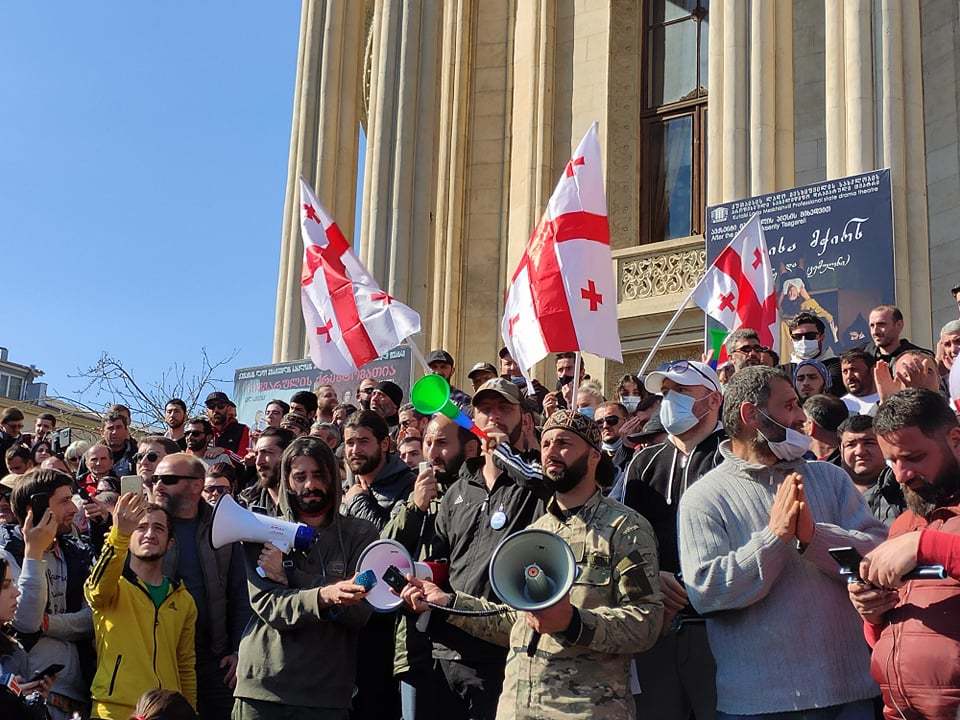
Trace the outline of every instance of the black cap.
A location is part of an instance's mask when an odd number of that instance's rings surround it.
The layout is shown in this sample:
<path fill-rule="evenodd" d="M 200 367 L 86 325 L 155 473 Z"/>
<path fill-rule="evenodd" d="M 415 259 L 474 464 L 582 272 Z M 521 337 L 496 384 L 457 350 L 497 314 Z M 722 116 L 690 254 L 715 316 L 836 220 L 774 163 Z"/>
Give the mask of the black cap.
<path fill-rule="evenodd" d="M 229 397 L 223 392 L 220 391 L 210 392 L 205 401 L 205 405 L 208 407 L 218 404 L 229 404 Z"/>
<path fill-rule="evenodd" d="M 443 362 L 454 366 L 454 360 L 450 354 L 445 350 L 441 349 L 430 351 L 426 358 L 426 362 L 428 366 L 432 363 L 437 362 Z"/>
<path fill-rule="evenodd" d="M 387 395 L 397 407 L 401 406 L 403 399 L 403 390 L 396 384 L 389 380 L 385 380 L 378 383 L 375 389 L 380 391 Z"/>

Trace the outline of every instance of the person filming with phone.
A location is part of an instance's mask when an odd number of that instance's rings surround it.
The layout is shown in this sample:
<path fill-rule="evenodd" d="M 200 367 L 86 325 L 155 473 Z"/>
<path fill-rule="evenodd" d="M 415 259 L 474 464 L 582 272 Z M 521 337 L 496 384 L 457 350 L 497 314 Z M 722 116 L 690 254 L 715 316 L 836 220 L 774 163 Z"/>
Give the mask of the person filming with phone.
<path fill-rule="evenodd" d="M 885 719 L 920 718 L 927 720 L 954 720 L 960 708 L 960 666 L 950 659 L 960 656 L 960 579 L 956 561 L 960 527 L 960 428 L 956 415 L 940 394 L 926 389 L 908 389 L 895 394 L 881 405 L 874 421 L 878 443 L 904 493 L 908 509 L 893 522 L 888 539 L 865 557 L 859 567 L 861 581 L 847 585 L 850 599 L 864 621 L 864 633 L 872 649 L 871 673 L 882 689 Z M 946 565 L 946 578 L 904 580 L 904 576 L 918 565 Z"/>
<path fill-rule="evenodd" d="M 89 574 L 93 559 L 92 547 L 74 532 L 73 520 L 78 510 L 73 501 L 73 480 L 69 475 L 53 470 L 36 470 L 24 475 L 11 498 L 11 506 L 21 526 L 7 525 L 0 528 L 0 544 L 22 568 L 19 584 L 21 595 L 12 625 L 29 654 L 32 668 L 44 668 L 54 663 L 64 666 L 56 675 L 47 699 L 48 711 L 55 720 L 68 720 L 76 711 L 85 716 L 89 708 L 89 672 L 95 664 L 92 647 L 93 625 L 90 611 L 83 594 L 83 584 Z"/>

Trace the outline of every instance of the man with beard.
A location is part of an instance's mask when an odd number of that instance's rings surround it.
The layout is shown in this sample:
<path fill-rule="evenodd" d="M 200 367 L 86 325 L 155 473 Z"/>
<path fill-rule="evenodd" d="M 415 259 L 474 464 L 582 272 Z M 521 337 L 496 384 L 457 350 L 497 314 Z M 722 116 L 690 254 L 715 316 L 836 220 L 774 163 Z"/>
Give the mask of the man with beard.
<path fill-rule="evenodd" d="M 317 438 L 303 437 L 292 442 L 282 456 L 279 499 L 283 519 L 308 525 L 316 535 L 308 551 L 291 551 L 283 566 L 276 562 L 265 568 L 268 578 L 261 577 L 255 570 L 260 562 L 261 546 L 250 543 L 244 545 L 253 618 L 241 643 L 234 720 L 267 720 L 291 718 L 306 720 L 346 720 L 357 680 L 368 673 L 364 646 L 364 667 L 359 673 L 360 631 L 373 613 L 370 604 L 364 603 L 365 589 L 355 583 L 355 572 L 361 552 L 378 537 L 376 529 L 367 521 L 339 514 L 340 484 L 335 458 L 327 445 Z"/>
<path fill-rule="evenodd" d="M 293 433 L 283 428 L 268 427 L 260 435 L 255 444 L 255 465 L 257 481 L 241 493 L 240 502 L 248 507 L 261 509 L 267 515 L 278 516 L 280 512 L 280 462 L 282 454 L 294 439 Z"/>
<path fill-rule="evenodd" d="M 196 603 L 195 653 L 198 708 L 201 717 L 228 720 L 232 707 L 232 690 L 236 684 L 237 654 L 241 636 L 250 614 L 243 557 L 236 543 L 215 550 L 209 541 L 214 511 L 202 497 L 206 468 L 197 458 L 184 453 L 165 456 L 158 464 L 154 476 L 153 500 L 168 513 L 171 519 L 169 534 L 175 541 L 163 559 L 163 573 L 174 582 L 182 582 Z"/>
<path fill-rule="evenodd" d="M 741 328 L 730 333 L 724 342 L 726 350 L 736 372 L 746 367 L 764 365 L 763 357 L 765 349 L 760 343 L 758 332 L 750 328 Z"/>
<path fill-rule="evenodd" d="M 213 445 L 228 450 L 241 458 L 247 453 L 249 446 L 249 428 L 244 424 L 239 423 L 229 414 L 230 400 L 224 392 L 216 391 L 209 394 L 205 401 L 207 412 L 207 417 L 213 429 Z"/>
<path fill-rule="evenodd" d="M 113 528 L 84 588 L 85 594 L 93 612 L 97 643 L 98 665 L 91 690 L 94 717 L 109 720 L 130 717 L 142 693 L 159 686 L 179 692 L 197 709 L 197 679 L 194 667 L 194 631 L 198 609 L 182 583 L 164 574 L 164 558 L 171 545 L 170 516 L 162 507 L 151 505 L 139 493 L 128 493 L 120 498 L 114 511 Z"/>
<path fill-rule="evenodd" d="M 187 421 L 184 434 L 187 444 L 186 453 L 198 459 L 208 467 L 221 462 L 232 462 L 230 456 L 221 448 L 209 445 L 214 433 L 213 428 L 207 418 L 198 416 Z"/>
<path fill-rule="evenodd" d="M 801 432 L 805 417 L 789 378 L 780 369 L 749 366 L 735 373 L 725 388 L 722 421 L 731 440 L 719 444 L 723 461 L 685 491 L 679 506 L 680 566 L 691 606 L 706 617 L 707 633 L 717 666 L 717 708 L 719 717 L 789 720 L 814 717 L 872 720 L 876 687 L 867 671 L 867 655 L 859 619 L 849 606 L 844 581 L 827 549 L 847 545 L 866 555 L 885 535 L 885 527 L 873 517 L 847 475 L 833 464 L 803 461 L 810 439 Z M 829 648 L 829 671 L 825 671 L 825 649 Z"/>
<path fill-rule="evenodd" d="M 93 551 L 89 544 L 75 534 L 72 521 L 78 510 L 72 499 L 72 477 L 53 470 L 36 470 L 22 477 L 11 497 L 12 509 L 21 527 L 7 525 L 0 528 L 0 547 L 8 552 L 23 568 L 20 580 L 22 593 L 13 624 L 30 655 L 31 667 L 42 668 L 54 663 L 66 666 L 57 675 L 48 698 L 48 707 L 54 720 L 66 720 L 76 711 L 85 716 L 89 711 L 89 672 L 95 665 L 91 644 L 93 625 L 90 610 L 84 598 L 83 587 L 93 562 Z M 31 525 L 38 526 L 45 523 L 44 516 L 38 517 L 31 511 L 40 505 L 44 496 L 56 527 L 55 535 L 46 546 L 26 549 L 23 536 L 31 534 Z"/>
<path fill-rule="evenodd" d="M 885 718 L 914 717 L 932 720 L 954 720 L 960 707 L 960 666 L 950 660 L 960 654 L 956 620 L 960 615 L 960 585 L 956 579 L 902 581 L 903 572 L 871 573 L 871 554 L 861 564 L 860 575 L 869 582 L 848 585 L 850 598 L 865 622 L 865 633 L 873 649 L 871 671 L 883 694 Z M 939 393 L 927 389 L 908 389 L 893 395 L 879 407 L 874 425 L 880 447 L 904 492 L 908 509 L 892 524 L 889 540 L 874 551 L 875 556 L 890 552 L 890 546 L 907 547 L 920 564 L 936 561 L 943 555 L 938 548 L 950 545 L 951 536 L 960 535 L 960 427 L 953 411 Z"/>
<path fill-rule="evenodd" d="M 317 405 L 315 415 L 311 420 L 322 422 L 333 422 L 333 409 L 337 406 L 338 402 L 337 392 L 334 387 L 328 384 L 324 384 L 316 388 Z"/>
<path fill-rule="evenodd" d="M 345 514 L 362 518 L 371 522 L 380 530 L 384 528 L 399 504 L 406 500 L 412 489 L 415 476 L 412 470 L 395 454 L 389 452 L 390 440 L 386 424 L 380 415 L 372 411 L 361 411 L 350 418 L 344 426 L 345 459 L 354 476 L 354 483 L 346 492 L 343 499 Z"/>
<path fill-rule="evenodd" d="M 486 617 L 451 615 L 445 621 L 509 649 L 503 690 L 497 710 L 497 718 L 575 718 L 596 720 L 634 718 L 634 705 L 628 689 L 628 668 L 631 654 L 652 647 L 660 632 L 663 608 L 659 590 L 656 541 L 650 524 L 635 512 L 602 495 L 599 487 L 611 483 L 614 470 L 600 449 L 601 435 L 595 422 L 575 411 L 559 410 L 544 424 L 541 455 L 544 485 L 552 490 L 546 513 L 530 526 L 558 535 L 573 548 L 578 570 L 572 589 L 549 609 L 523 613 L 459 591 L 449 595 L 432 583 L 413 579 L 401 594 L 416 612 L 426 611 L 424 600 L 462 610 L 500 610 L 498 614 Z M 536 632 L 541 634 L 533 654 L 528 650 Z"/>
<path fill-rule="evenodd" d="M 370 410 L 379 415 L 385 422 L 390 430 L 390 434 L 395 437 L 399 427 L 399 410 L 403 400 L 403 391 L 398 385 L 386 379 L 377 384 L 370 397 Z"/>
<path fill-rule="evenodd" d="M 434 525 L 441 498 L 457 478 L 466 459 L 479 457 L 480 445 L 476 436 L 460 427 L 447 417 L 438 414 L 428 421 L 423 439 L 423 454 L 430 467 L 419 473 L 410 497 L 401 507 L 382 532 L 382 537 L 397 540 L 418 560 L 436 556 L 434 546 Z M 397 625 L 394 661 L 394 675 L 400 678 L 404 720 L 412 720 L 438 717 L 443 708 L 436 695 L 446 690 L 446 682 L 438 662 L 433 659 L 430 638 L 401 616 Z"/>
<path fill-rule="evenodd" d="M 164 421 L 168 428 L 164 435 L 168 438 L 176 442 L 181 451 L 185 451 L 187 447 L 187 443 L 184 434 L 184 427 L 187 417 L 187 410 L 185 402 L 179 398 L 173 398 L 167 401 L 164 411 Z"/>
<path fill-rule="evenodd" d="M 523 484 L 500 464 L 500 455 L 494 455 L 492 442 L 480 456 L 463 460 L 457 480 L 445 490 L 437 511 L 430 558 L 449 560 L 449 584 L 452 590 L 491 600 L 497 599 L 489 583 L 488 562 L 496 546 L 511 533 L 524 529 L 543 512 L 544 503 L 549 494 L 540 484 Z M 431 622 L 428 631 L 434 643 L 433 658 L 438 661 L 445 682 L 437 682 L 438 716 L 450 720 L 493 720 L 503 683 L 506 649 L 445 623 Z M 503 378 L 496 378 L 484 384 L 472 398 L 475 424 L 510 451 L 526 451 L 534 420 L 521 406 L 521 394 L 517 385 Z M 538 454 L 530 453 L 525 459 L 538 459 Z M 451 472 L 442 479 L 453 480 Z"/>
<path fill-rule="evenodd" d="M 840 359 L 843 384 L 848 393 L 841 398 L 851 414 L 871 415 L 875 414 L 880 400 L 874 378 L 874 367 L 876 362 L 873 356 L 863 350 L 855 349 L 844 352 Z"/>
<path fill-rule="evenodd" d="M 371 410 L 371 397 L 378 384 L 377 381 L 371 378 L 366 378 L 359 384 L 357 391 L 357 398 L 361 410 Z"/>

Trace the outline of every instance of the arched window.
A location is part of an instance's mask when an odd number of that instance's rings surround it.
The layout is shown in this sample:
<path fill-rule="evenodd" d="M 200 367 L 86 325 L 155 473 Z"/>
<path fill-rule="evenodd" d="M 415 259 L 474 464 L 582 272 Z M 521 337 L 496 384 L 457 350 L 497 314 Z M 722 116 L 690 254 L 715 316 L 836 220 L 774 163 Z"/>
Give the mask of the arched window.
<path fill-rule="evenodd" d="M 708 20 L 709 0 L 645 0 L 643 83 L 641 109 L 641 244 L 688 236 L 702 232 L 706 190 L 706 151 Z"/>

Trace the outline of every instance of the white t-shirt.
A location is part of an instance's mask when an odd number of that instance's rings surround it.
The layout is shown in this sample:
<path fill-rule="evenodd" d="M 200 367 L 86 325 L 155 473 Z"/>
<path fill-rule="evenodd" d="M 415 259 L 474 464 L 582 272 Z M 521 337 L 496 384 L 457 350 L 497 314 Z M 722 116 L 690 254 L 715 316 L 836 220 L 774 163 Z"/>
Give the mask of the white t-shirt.
<path fill-rule="evenodd" d="M 858 397 L 849 393 L 841 398 L 847 407 L 850 414 L 858 414 L 874 416 L 877 411 L 880 399 L 878 393 Z"/>

